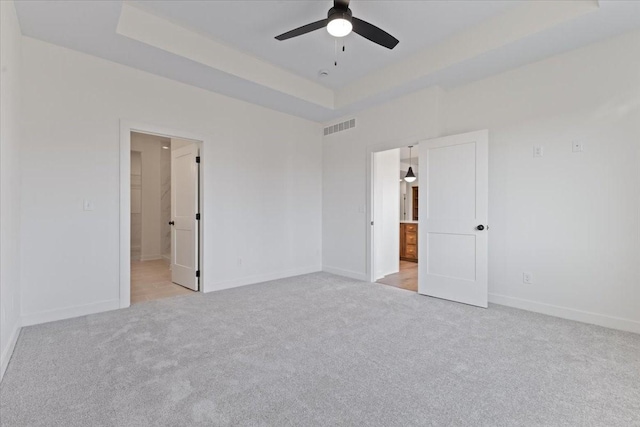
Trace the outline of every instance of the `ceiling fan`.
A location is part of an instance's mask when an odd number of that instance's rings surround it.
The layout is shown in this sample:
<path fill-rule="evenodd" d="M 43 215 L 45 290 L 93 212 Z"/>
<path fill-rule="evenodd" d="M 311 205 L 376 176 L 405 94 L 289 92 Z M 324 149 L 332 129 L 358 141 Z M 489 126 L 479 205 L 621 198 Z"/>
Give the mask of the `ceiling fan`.
<path fill-rule="evenodd" d="M 329 10 L 327 18 L 300 27 L 277 36 L 275 38 L 281 41 L 295 37 L 326 27 L 328 32 L 335 37 L 343 37 L 347 35 L 352 31 L 371 41 L 392 50 L 399 42 L 396 38 L 383 30 L 367 22 L 352 16 L 352 12 L 349 6 L 349 0 L 334 0 L 334 6 Z"/>

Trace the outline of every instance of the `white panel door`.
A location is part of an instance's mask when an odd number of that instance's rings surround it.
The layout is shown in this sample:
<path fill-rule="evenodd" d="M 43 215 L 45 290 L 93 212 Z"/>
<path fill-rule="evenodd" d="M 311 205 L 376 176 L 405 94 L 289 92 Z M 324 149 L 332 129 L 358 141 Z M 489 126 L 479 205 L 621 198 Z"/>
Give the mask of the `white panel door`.
<path fill-rule="evenodd" d="M 171 172 L 171 203 L 172 219 L 170 223 L 172 227 L 171 240 L 172 282 L 194 290 L 198 290 L 198 281 L 196 274 L 198 267 L 198 226 L 196 218 L 198 211 L 198 165 L 195 160 L 198 155 L 198 148 L 195 143 L 172 151 Z"/>
<path fill-rule="evenodd" d="M 419 195 L 419 274 L 418 293 L 482 307 L 488 306 L 488 138 L 487 130 L 438 138 L 420 142 L 419 149 L 420 190 Z"/>

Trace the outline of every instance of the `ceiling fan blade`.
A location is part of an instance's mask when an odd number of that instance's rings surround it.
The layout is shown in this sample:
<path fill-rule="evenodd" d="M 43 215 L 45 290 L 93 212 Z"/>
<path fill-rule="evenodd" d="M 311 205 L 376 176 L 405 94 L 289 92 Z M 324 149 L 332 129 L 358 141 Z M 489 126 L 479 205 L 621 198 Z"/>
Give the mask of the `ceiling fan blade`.
<path fill-rule="evenodd" d="M 349 6 L 350 1 L 348 0 L 334 0 L 334 7 L 339 8 L 347 9 Z"/>
<path fill-rule="evenodd" d="M 326 26 L 328 22 L 328 19 L 322 19 L 324 20 L 317 21 L 300 27 L 290 31 L 284 33 L 275 37 L 276 39 L 281 41 L 295 37 L 317 30 Z"/>
<path fill-rule="evenodd" d="M 392 50 L 399 42 L 396 38 L 383 30 L 363 20 L 353 17 L 352 19 L 353 31 L 371 41 Z"/>

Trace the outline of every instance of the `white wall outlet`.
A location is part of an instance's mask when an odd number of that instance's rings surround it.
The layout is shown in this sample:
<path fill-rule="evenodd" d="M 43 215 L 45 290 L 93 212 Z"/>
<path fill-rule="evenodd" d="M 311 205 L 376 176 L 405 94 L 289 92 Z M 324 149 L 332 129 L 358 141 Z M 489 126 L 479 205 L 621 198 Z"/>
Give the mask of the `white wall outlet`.
<path fill-rule="evenodd" d="M 523 283 L 526 284 L 533 284 L 533 274 L 530 272 L 524 272 L 523 275 Z"/>
<path fill-rule="evenodd" d="M 582 152 L 583 150 L 583 143 L 580 141 L 573 141 L 572 144 L 572 151 L 575 152 Z"/>
<path fill-rule="evenodd" d="M 93 201 L 88 199 L 84 199 L 83 203 L 83 207 L 84 211 L 93 211 L 95 208 L 94 202 Z"/>
<path fill-rule="evenodd" d="M 536 158 L 543 157 L 543 147 L 538 145 L 537 145 L 533 147 L 533 157 Z"/>

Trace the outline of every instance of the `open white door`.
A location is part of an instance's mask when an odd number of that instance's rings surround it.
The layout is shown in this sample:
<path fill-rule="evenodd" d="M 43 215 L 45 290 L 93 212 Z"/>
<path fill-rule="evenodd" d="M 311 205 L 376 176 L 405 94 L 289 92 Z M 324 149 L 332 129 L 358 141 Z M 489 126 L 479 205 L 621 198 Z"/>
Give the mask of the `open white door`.
<path fill-rule="evenodd" d="M 198 226 L 196 218 L 198 211 L 198 165 L 196 161 L 198 154 L 198 148 L 195 143 L 172 151 L 171 172 L 171 188 L 172 232 L 171 242 L 172 282 L 194 290 L 198 290 L 198 280 L 197 276 L 198 264 Z"/>
<path fill-rule="evenodd" d="M 488 307 L 488 135 L 487 130 L 421 141 L 419 145 L 419 168 L 420 172 L 419 215 L 419 274 L 418 293 L 482 307 Z"/>

